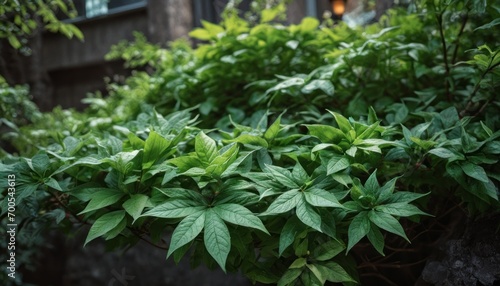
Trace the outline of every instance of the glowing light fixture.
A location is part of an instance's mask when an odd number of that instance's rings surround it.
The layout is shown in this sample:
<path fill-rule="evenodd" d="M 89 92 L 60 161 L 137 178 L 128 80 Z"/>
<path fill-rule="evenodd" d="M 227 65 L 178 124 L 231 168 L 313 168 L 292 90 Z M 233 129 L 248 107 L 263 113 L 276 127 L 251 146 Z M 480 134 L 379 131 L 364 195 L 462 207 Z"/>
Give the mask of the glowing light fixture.
<path fill-rule="evenodd" d="M 346 6 L 346 0 L 330 0 L 333 14 L 337 17 L 341 17 L 344 14 Z"/>

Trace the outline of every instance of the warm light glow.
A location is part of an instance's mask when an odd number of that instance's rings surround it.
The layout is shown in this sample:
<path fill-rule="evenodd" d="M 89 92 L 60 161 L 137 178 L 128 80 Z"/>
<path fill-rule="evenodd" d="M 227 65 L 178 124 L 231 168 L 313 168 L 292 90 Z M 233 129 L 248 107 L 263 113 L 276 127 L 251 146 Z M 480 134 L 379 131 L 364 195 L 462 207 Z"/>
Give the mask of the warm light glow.
<path fill-rule="evenodd" d="M 345 11 L 345 4 L 344 0 L 332 0 L 332 9 L 333 13 L 337 16 L 343 15 Z"/>

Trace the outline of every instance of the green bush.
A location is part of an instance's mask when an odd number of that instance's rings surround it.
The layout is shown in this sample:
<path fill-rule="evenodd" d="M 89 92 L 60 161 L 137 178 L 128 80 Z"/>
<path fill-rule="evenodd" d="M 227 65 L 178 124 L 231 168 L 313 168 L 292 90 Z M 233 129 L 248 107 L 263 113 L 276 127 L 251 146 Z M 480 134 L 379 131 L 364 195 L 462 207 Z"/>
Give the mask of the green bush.
<path fill-rule="evenodd" d="M 357 270 L 387 253 L 387 258 L 411 250 L 410 240 L 428 244 L 431 224 L 456 208 L 468 209 L 467 216 L 499 211 L 498 193 L 500 141 L 497 90 L 499 86 L 500 66 L 498 19 L 500 11 L 491 1 L 418 1 L 409 10 L 391 10 L 380 22 L 363 28 L 350 28 L 343 24 L 306 18 L 298 25 L 285 26 L 271 22 L 278 10 L 264 11 L 260 23 L 253 26 L 229 12 L 220 25 L 206 22 L 190 36 L 207 41 L 193 49 L 183 42 L 174 42 L 168 50 L 149 44 L 138 34 L 136 43 L 117 45 L 109 57 L 123 56 L 131 67 L 149 66 L 128 78 L 124 84 L 109 84 L 110 97 L 95 96 L 87 99 L 90 106 L 85 113 L 56 110 L 43 121 L 23 129 L 23 135 L 40 149 L 36 154 L 0 164 L 1 175 L 16 174 L 16 202 L 34 217 L 55 219 L 63 224 L 92 224 L 85 244 L 102 236 L 111 247 L 125 247 L 144 240 L 165 250 L 176 261 L 190 254 L 193 267 L 201 263 L 231 272 L 239 271 L 253 281 L 283 285 L 322 285 L 329 281 L 350 285 L 364 281 Z M 7 212 L 8 191 L 3 193 L 2 216 Z M 58 123 L 57 118 L 63 116 L 71 123 Z"/>

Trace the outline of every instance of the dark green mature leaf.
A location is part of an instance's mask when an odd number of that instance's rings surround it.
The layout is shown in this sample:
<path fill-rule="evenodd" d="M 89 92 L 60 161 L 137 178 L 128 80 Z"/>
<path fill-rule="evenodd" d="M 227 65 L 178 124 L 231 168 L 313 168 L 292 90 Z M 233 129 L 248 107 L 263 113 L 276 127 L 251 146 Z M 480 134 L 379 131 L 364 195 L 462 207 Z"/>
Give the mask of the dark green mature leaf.
<path fill-rule="evenodd" d="M 264 136 L 265 140 L 269 143 L 270 143 L 275 139 L 279 132 L 280 131 L 281 115 L 280 115 L 269 128 L 265 131 Z"/>
<path fill-rule="evenodd" d="M 291 173 L 286 169 L 276 166 L 270 165 L 266 165 L 266 171 L 267 171 L 273 176 L 275 180 L 288 188 L 293 189 L 299 188 L 300 187 L 294 180 Z"/>
<path fill-rule="evenodd" d="M 204 241 L 206 249 L 224 271 L 226 271 L 226 262 L 231 246 L 231 239 L 229 231 L 227 227 L 219 215 L 217 215 L 213 209 L 208 209 L 205 213 Z"/>
<path fill-rule="evenodd" d="M 343 170 L 344 170 L 350 166 L 350 162 L 348 158 L 344 156 L 340 157 L 338 156 L 334 156 L 329 161 L 327 167 L 327 175 L 329 175 L 337 173 Z"/>
<path fill-rule="evenodd" d="M 241 205 L 235 204 L 221 204 L 213 207 L 212 209 L 219 217 L 228 222 L 234 224 L 238 225 L 252 228 L 260 230 L 269 235 L 269 233 L 263 224 L 262 221 L 249 210 Z"/>
<path fill-rule="evenodd" d="M 297 189 L 293 189 L 282 194 L 275 199 L 264 213 L 260 215 L 267 215 L 278 214 L 286 212 L 296 207 L 298 203 L 302 200 L 302 194 Z"/>
<path fill-rule="evenodd" d="M 371 222 L 372 222 L 379 227 L 387 231 L 395 234 L 400 236 L 409 242 L 410 242 L 405 233 L 400 223 L 394 217 L 389 214 L 372 210 L 372 211 L 369 212 L 368 216 Z"/>
<path fill-rule="evenodd" d="M 366 235 L 367 235 L 370 229 L 370 221 L 368 217 L 368 211 L 364 211 L 359 213 L 354 217 L 349 226 L 348 231 L 348 241 L 347 252 Z"/>
<path fill-rule="evenodd" d="M 291 268 L 286 271 L 280 279 L 277 284 L 277 286 L 285 286 L 290 285 L 301 275 L 303 270 L 300 268 Z"/>
<path fill-rule="evenodd" d="M 330 207 L 343 208 L 343 207 L 338 201 L 334 194 L 324 190 L 315 188 L 310 189 L 304 192 L 304 197 L 307 202 L 312 205 L 318 207 Z"/>
<path fill-rule="evenodd" d="M 95 221 L 90 229 L 89 233 L 84 244 L 84 247 L 88 243 L 96 238 L 105 234 L 109 232 L 119 225 L 125 217 L 125 211 L 121 210 L 120 211 L 116 211 L 105 214 L 99 218 Z"/>
<path fill-rule="evenodd" d="M 423 212 L 415 206 L 407 203 L 406 202 L 402 202 L 400 203 L 393 203 L 384 205 L 380 205 L 375 207 L 375 210 L 396 216 L 405 217 L 416 215 L 428 215 L 427 213 Z"/>
<path fill-rule="evenodd" d="M 292 216 L 291 218 L 288 218 L 280 234 L 279 245 L 279 255 L 281 256 L 286 249 L 294 242 L 297 236 L 300 232 L 304 230 L 304 226 L 296 216 Z"/>
<path fill-rule="evenodd" d="M 336 240 L 331 240 L 327 242 L 319 244 L 313 251 L 312 254 L 314 258 L 315 259 L 319 261 L 326 261 L 331 259 L 344 250 L 346 247 L 344 244 Z"/>
<path fill-rule="evenodd" d="M 469 175 L 468 176 L 478 180 L 487 184 L 489 180 L 486 173 L 482 167 L 478 165 L 470 163 L 470 162 L 465 161 L 460 163 L 460 165 L 465 174 Z"/>
<path fill-rule="evenodd" d="M 382 255 L 385 256 L 383 252 L 384 246 L 384 237 L 379 228 L 375 226 L 372 223 L 370 230 L 367 235 L 367 237 L 376 250 Z"/>
<path fill-rule="evenodd" d="M 82 214 L 109 206 L 119 201 L 125 194 L 118 190 L 112 189 L 98 188 L 92 193 L 90 201 L 84 210 L 79 213 L 79 215 Z"/>
<path fill-rule="evenodd" d="M 156 217 L 163 218 L 180 218 L 185 217 L 197 212 L 206 208 L 206 206 L 202 205 L 198 205 L 200 203 L 192 200 L 182 199 L 173 199 L 157 206 L 148 211 L 141 215 L 141 217 L 146 216 Z"/>
<path fill-rule="evenodd" d="M 317 267 L 322 266 L 328 269 L 328 271 L 326 271 L 321 268 L 319 268 L 323 273 L 323 270 L 327 281 L 340 283 L 343 282 L 351 282 L 356 283 L 356 282 L 347 272 L 344 268 L 337 263 L 332 261 L 322 264 L 316 265 Z"/>
<path fill-rule="evenodd" d="M 167 254 L 167 258 L 175 251 L 183 246 L 187 244 L 197 237 L 201 232 L 205 226 L 205 222 L 206 216 L 205 217 L 206 210 L 201 210 L 191 214 L 183 219 L 175 229 L 172 236 L 169 249 Z"/>
<path fill-rule="evenodd" d="M 320 232 L 322 232 L 321 225 L 321 218 L 317 211 L 302 198 L 298 203 L 296 207 L 296 214 L 299 219 L 306 225 Z"/>

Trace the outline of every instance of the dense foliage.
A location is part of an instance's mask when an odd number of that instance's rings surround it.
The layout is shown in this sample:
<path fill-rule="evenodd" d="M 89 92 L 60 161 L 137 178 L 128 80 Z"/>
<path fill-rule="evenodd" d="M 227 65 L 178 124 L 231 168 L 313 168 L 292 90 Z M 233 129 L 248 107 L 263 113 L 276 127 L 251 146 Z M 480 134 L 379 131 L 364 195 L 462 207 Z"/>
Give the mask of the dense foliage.
<path fill-rule="evenodd" d="M 322 285 L 330 281 L 348 285 L 367 281 L 366 277 L 388 280 L 379 269 L 399 260 L 399 268 L 421 269 L 431 243 L 445 230 L 435 226 L 445 222 L 450 211 L 459 210 L 463 218 L 499 210 L 498 192 L 500 141 L 497 90 L 500 84 L 499 6 L 490 1 L 442 1 L 417 1 L 407 9 L 392 10 L 377 23 L 363 28 L 350 28 L 341 23 L 306 18 L 298 25 L 285 26 L 272 22 L 280 9 L 262 11 L 259 24 L 253 25 L 229 12 L 220 25 L 205 22 L 190 35 L 205 42 L 194 49 L 180 40 L 166 50 L 150 44 L 139 34 L 135 43 L 117 45 L 108 57 L 123 57 L 130 67 L 150 66 L 137 71 L 123 83 L 110 83 L 108 98 L 96 95 L 85 100 L 91 105 L 84 113 L 60 110 L 45 114 L 42 121 L 20 129 L 20 139 L 13 142 L 23 157 L 6 157 L 0 168 L 3 177 L 15 173 L 18 213 L 28 221 L 54 219 L 63 226 L 91 224 L 86 244 L 101 236 L 113 247 L 124 247 L 144 240 L 165 250 L 176 261 L 190 254 L 193 266 L 203 263 L 231 272 L 240 271 L 253 281 L 283 285 Z M 2 216 L 6 216 L 9 192 L 3 192 Z M 410 257 L 412 247 L 419 248 L 419 256 Z M 407 274 L 403 283 L 414 278 Z"/>

